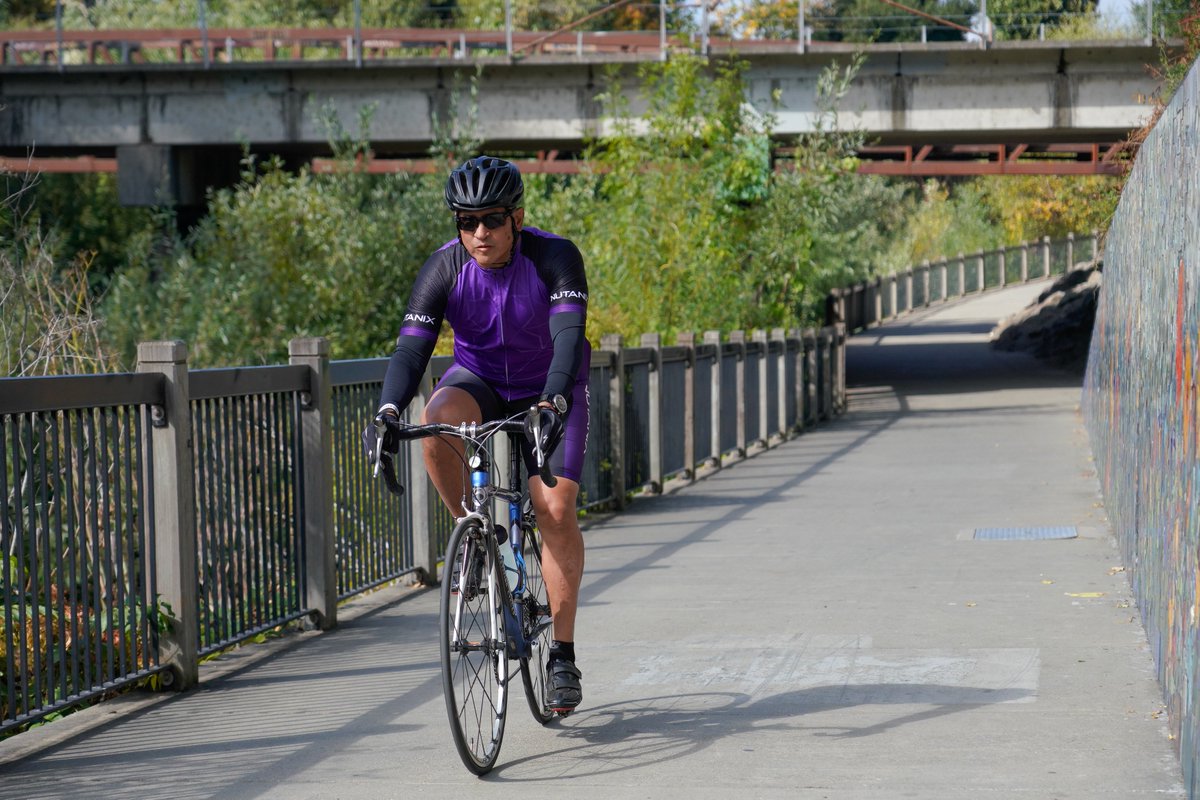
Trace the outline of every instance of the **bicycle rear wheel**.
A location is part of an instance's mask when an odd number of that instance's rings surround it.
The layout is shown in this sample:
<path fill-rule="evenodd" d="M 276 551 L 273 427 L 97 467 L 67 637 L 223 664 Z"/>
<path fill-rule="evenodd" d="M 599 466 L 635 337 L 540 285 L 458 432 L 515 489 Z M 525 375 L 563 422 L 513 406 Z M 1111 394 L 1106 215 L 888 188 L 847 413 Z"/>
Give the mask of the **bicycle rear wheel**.
<path fill-rule="evenodd" d="M 489 772 L 496 762 L 504 733 L 509 676 L 509 663 L 506 651 L 503 608 L 505 590 L 494 535 L 485 535 L 477 520 L 466 520 L 458 525 L 451 534 L 446 556 L 447 571 L 441 590 L 439 629 L 444 696 L 453 739 L 465 766 L 478 776 Z"/>
<path fill-rule="evenodd" d="M 523 610 L 524 635 L 530 646 L 530 657 L 520 659 L 521 674 L 529 707 L 535 719 L 542 725 L 548 724 L 556 715 L 548 706 L 547 658 L 553 638 L 553 628 L 547 590 L 542 571 L 542 546 L 540 534 L 536 528 L 527 527 L 524 534 L 525 542 L 524 556 L 526 573 L 525 592 L 521 599 Z"/>

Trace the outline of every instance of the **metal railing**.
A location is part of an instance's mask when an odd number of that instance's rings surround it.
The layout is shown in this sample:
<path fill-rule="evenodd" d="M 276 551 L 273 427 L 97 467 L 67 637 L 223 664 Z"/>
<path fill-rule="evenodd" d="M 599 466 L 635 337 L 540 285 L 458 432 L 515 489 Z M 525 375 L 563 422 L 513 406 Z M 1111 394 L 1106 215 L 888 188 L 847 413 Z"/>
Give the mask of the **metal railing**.
<path fill-rule="evenodd" d="M 707 3 L 641 3 L 631 6 L 658 13 L 659 25 L 649 30 L 579 30 L 578 21 L 567 18 L 541 23 L 545 30 L 523 30 L 511 23 L 492 27 L 363 27 L 360 21 L 354 25 L 314 27 L 297 18 L 270 28 L 208 26 L 197 13 L 197 27 L 67 29 L 60 14 L 53 29 L 0 30 L 0 66 L 65 68 L 160 63 L 210 68 L 217 64 L 316 61 L 348 63 L 357 67 L 404 58 L 461 59 L 480 57 L 562 56 L 579 58 L 587 54 L 640 54 L 663 59 L 672 51 L 694 51 L 702 54 L 740 52 L 846 52 L 858 49 L 887 48 L 903 42 L 976 49 L 997 46 L 991 32 L 999 30 L 1009 33 L 1002 39 L 1046 41 L 1048 29 L 1044 20 L 1032 25 L 999 18 L 943 18 L 950 25 L 924 25 L 910 17 L 828 16 L 805 14 L 806 3 L 798 4 L 796 18 L 784 26 L 782 18 L 760 30 L 730 36 L 707 25 Z M 1156 29 L 1148 19 L 1122 26 L 1094 27 L 1092 34 L 1110 40 L 1145 44 L 1153 38 L 1152 28 L 1161 40 L 1188 20 L 1183 12 L 1160 13 Z M 692 25 L 669 24 L 668 10 L 698 13 Z M 1057 23 L 1098 21 L 1094 14 L 1058 14 Z M 463 26 L 463 18 L 448 23 Z M 896 27 L 897 19 L 911 22 Z"/>
<path fill-rule="evenodd" d="M 0 395 L 0 496 L 5 498 L 0 531 L 0 730 L 30 722 L 64 708 L 163 671 L 158 638 L 163 614 L 156 587 L 153 520 L 143 513 L 153 501 L 151 450 L 145 446 L 151 423 L 151 405 L 161 398 L 162 386 L 155 376 L 115 375 L 6 380 Z"/>
<path fill-rule="evenodd" d="M 338 601 L 409 574 L 433 581 L 452 520 L 425 477 L 422 461 L 405 450 L 397 464 L 408 492 L 396 499 L 371 478 L 359 437 L 377 404 L 387 360 L 331 361 L 325 339 L 293 339 L 288 366 L 189 371 L 184 343 L 155 341 L 139 346 L 137 374 L 0 379 L 0 498 L 0 549 L 0 732 L 9 731 L 65 708 L 156 675 L 162 686 L 185 688 L 197 682 L 199 658 L 303 616 L 325 629 L 336 624 Z M 652 495 L 744 456 L 755 447 L 774 445 L 844 409 L 843 327 L 820 330 L 683 334 L 674 345 L 663 345 L 658 335 L 644 335 L 636 347 L 625 347 L 620 337 L 606 337 L 591 359 L 589 444 L 581 487 L 581 508 L 623 508 L 635 494 Z M 415 419 L 450 359 L 435 357 L 407 414 Z"/>
<path fill-rule="evenodd" d="M 827 299 L 827 323 L 845 323 L 848 332 L 853 333 L 930 306 L 973 294 L 1060 275 L 1074 268 L 1081 256 L 1095 261 L 1099 254 L 1099 233 L 1094 232 L 1078 236 L 1073 233 L 1059 239 L 1044 237 L 1038 241 L 967 255 L 960 252 L 954 257 L 912 266 L 905 270 L 830 292 Z"/>
<path fill-rule="evenodd" d="M 303 495 L 299 483 L 303 467 L 297 410 L 301 393 L 308 390 L 308 370 L 300 365 L 242 369 L 199 370 L 189 373 L 197 538 L 199 654 L 210 653 L 304 615 Z"/>

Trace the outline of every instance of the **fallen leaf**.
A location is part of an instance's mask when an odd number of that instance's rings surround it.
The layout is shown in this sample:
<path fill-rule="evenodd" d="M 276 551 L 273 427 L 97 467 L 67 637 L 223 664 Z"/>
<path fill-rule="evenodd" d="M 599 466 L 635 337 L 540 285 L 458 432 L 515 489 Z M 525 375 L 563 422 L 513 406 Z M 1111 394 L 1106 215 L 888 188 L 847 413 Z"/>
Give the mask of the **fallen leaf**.
<path fill-rule="evenodd" d="M 1051 585 L 1055 583 L 1055 581 L 1049 579 L 1045 579 L 1040 582 L 1044 585 Z"/>
<path fill-rule="evenodd" d="M 1065 593 L 1066 596 L 1080 598 L 1097 598 L 1102 597 L 1106 594 L 1103 592 L 1082 592 L 1078 593 Z"/>
<path fill-rule="evenodd" d="M 1108 572 L 1109 575 L 1114 575 L 1125 571 L 1125 567 L 1121 566 L 1117 566 L 1109 569 Z"/>

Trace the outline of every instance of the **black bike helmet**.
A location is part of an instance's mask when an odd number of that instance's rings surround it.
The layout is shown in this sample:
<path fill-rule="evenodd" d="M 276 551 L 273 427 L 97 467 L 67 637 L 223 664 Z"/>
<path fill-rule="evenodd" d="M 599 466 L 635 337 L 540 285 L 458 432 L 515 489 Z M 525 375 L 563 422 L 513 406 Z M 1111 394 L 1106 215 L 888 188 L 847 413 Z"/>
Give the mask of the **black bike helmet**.
<path fill-rule="evenodd" d="M 516 164 L 494 157 L 480 156 L 468 160 L 450 172 L 445 192 L 446 205 L 453 211 L 477 211 L 495 207 L 513 208 L 519 206 L 523 197 L 523 182 Z"/>

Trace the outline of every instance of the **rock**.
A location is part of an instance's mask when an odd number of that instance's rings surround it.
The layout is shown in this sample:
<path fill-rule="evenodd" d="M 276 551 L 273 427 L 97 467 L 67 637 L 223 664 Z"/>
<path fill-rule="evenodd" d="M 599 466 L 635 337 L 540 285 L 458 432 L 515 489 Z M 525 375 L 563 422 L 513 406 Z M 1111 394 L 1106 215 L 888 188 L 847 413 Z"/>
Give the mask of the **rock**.
<path fill-rule="evenodd" d="M 1067 367 L 1082 367 L 1086 362 L 1102 279 L 1102 262 L 1083 262 L 1059 278 L 1028 307 L 1000 322 L 990 334 L 991 345 L 999 350 L 1028 352 L 1055 365 Z"/>

